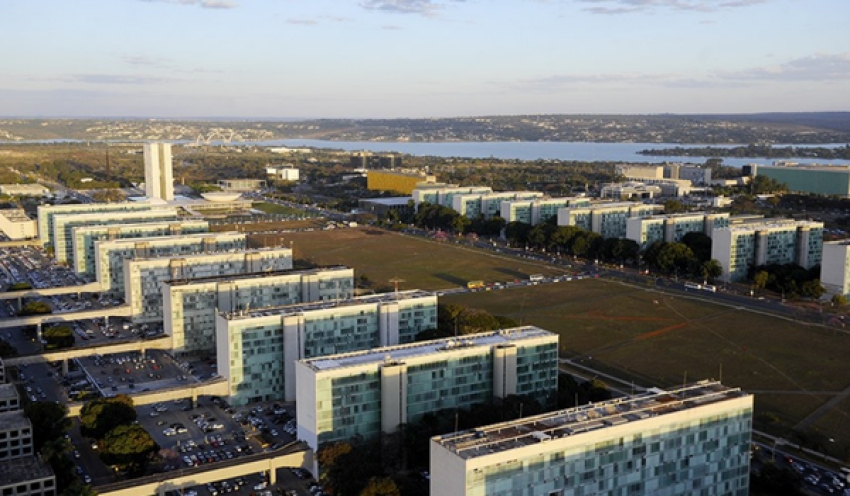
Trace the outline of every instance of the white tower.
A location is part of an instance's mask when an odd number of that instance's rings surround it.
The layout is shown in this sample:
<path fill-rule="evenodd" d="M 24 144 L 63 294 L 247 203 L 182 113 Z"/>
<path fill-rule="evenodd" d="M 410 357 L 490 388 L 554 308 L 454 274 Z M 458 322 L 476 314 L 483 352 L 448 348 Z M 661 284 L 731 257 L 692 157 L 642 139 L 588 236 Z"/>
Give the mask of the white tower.
<path fill-rule="evenodd" d="M 159 199 L 167 201 L 174 201 L 174 194 L 172 164 L 171 143 L 144 143 L 145 182 L 146 196 L 150 199 Z"/>

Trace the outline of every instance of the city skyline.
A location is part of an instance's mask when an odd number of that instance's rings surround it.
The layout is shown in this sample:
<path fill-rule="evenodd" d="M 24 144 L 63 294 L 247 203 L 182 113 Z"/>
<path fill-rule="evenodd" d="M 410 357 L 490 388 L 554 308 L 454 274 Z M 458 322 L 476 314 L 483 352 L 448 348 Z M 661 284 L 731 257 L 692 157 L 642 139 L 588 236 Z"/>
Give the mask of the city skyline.
<path fill-rule="evenodd" d="M 825 0 L 545 0 L 479 2 L 451 0 L 273 1 L 261 0 L 81 0 L 72 11 L 43 0 L 9 0 L 0 23 L 8 48 L 0 91 L 0 106 L 5 116 L 132 117 L 382 118 L 557 113 L 733 113 L 850 110 L 850 97 L 844 89 L 850 79 L 850 41 L 841 24 L 850 14 L 850 4 Z"/>

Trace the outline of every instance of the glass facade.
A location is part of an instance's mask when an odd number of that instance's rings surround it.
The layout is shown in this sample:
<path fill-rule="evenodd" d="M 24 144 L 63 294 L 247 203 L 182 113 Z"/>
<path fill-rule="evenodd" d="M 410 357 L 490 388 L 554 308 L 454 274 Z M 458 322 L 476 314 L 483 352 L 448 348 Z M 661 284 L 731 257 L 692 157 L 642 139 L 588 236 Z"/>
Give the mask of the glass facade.
<path fill-rule="evenodd" d="M 381 431 L 381 378 L 378 370 L 349 376 L 323 379 L 317 382 L 317 423 L 320 443 L 337 440 L 364 440 Z"/>
<path fill-rule="evenodd" d="M 564 451 L 546 451 L 500 463 L 467 473 L 466 494 L 470 496 L 584 496 L 599 495 L 622 496 L 634 495 L 707 496 L 725 495 L 746 496 L 749 492 L 749 459 L 752 411 L 747 409 L 736 414 L 726 414 L 672 423 L 636 434 L 605 439 L 603 432 L 583 445 Z"/>

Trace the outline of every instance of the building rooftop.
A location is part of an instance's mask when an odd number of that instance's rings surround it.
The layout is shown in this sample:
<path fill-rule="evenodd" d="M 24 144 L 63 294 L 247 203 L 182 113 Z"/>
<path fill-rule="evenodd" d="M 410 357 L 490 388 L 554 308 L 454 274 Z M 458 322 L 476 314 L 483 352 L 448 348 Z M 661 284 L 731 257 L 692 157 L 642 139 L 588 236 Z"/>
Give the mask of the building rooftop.
<path fill-rule="evenodd" d="M 220 232 L 213 232 L 191 233 L 183 234 L 172 236 L 150 236 L 131 238 L 118 238 L 110 240 L 100 240 L 99 242 L 103 244 L 109 243 L 115 245 L 120 245 L 124 244 L 133 247 L 138 243 L 169 244 L 175 244 L 176 241 L 189 241 L 210 238 L 246 238 L 246 234 L 233 231 L 224 231 Z M 113 227 L 120 227 L 123 225 L 119 224 Z"/>
<path fill-rule="evenodd" d="M 245 249 L 233 249 L 225 251 L 205 252 L 201 252 L 189 254 L 171 255 L 163 257 L 149 257 L 151 258 L 138 257 L 128 261 L 133 262 L 145 262 L 158 263 L 167 265 L 174 261 L 181 260 L 195 261 L 204 258 L 212 258 L 219 257 L 219 259 L 226 259 L 235 255 L 243 257 L 250 254 L 261 254 L 268 253 L 270 254 L 288 252 L 291 254 L 291 248 L 275 247 L 261 248 L 247 250 Z M 137 240 L 142 238 L 134 238 Z"/>
<path fill-rule="evenodd" d="M 600 402 L 474 429 L 462 432 L 437 436 L 431 439 L 461 458 L 469 459 L 539 443 L 552 439 L 576 435 L 661 415 L 668 414 L 726 400 L 748 396 L 738 388 L 729 388 L 715 381 L 702 381 L 697 383 L 668 391 L 652 389 L 642 394 Z"/>
<path fill-rule="evenodd" d="M 368 364 L 403 361 L 411 357 L 436 354 L 445 351 L 450 351 L 464 348 L 483 347 L 490 348 L 495 345 L 508 344 L 527 339 L 556 335 L 548 331 L 532 326 L 526 326 L 485 333 L 464 336 L 460 338 L 448 338 L 387 347 L 335 355 L 301 361 L 316 371 L 321 371 Z"/>
<path fill-rule="evenodd" d="M 178 286 L 184 286 L 214 282 L 219 282 L 249 280 L 259 278 L 267 278 L 279 276 L 288 276 L 304 274 L 317 274 L 323 272 L 336 272 L 352 270 L 348 267 L 342 266 L 329 266 L 307 269 L 293 269 L 265 272 L 259 272 L 229 275 L 222 275 L 194 278 L 190 280 L 183 279 L 166 281 L 163 283 L 173 287 Z"/>
<path fill-rule="evenodd" d="M 7 401 L 19 398 L 15 385 L 10 383 L 0 384 L 0 401 Z"/>
<path fill-rule="evenodd" d="M 360 201 L 364 203 L 370 203 L 374 204 L 392 206 L 399 205 L 403 206 L 409 204 L 407 203 L 413 199 L 409 196 L 407 197 L 401 197 L 379 198 L 375 198 L 361 199 Z"/>
<path fill-rule="evenodd" d="M 0 428 L 7 431 L 12 430 L 19 430 L 27 427 L 31 427 L 31 423 L 22 410 L 4 412 L 0 413 Z"/>
<path fill-rule="evenodd" d="M 755 219 L 751 221 L 747 221 L 736 223 L 724 228 L 719 228 L 719 230 L 728 230 L 734 232 L 747 232 L 761 230 L 777 230 L 801 227 L 823 227 L 823 222 L 814 221 L 774 218 L 769 219 Z"/>
<path fill-rule="evenodd" d="M 52 470 L 49 465 L 36 456 L 29 456 L 25 457 L 2 461 L 2 470 L 0 470 L 0 486 L 7 486 L 34 480 L 42 479 L 50 477 L 54 475 Z"/>
<path fill-rule="evenodd" d="M 0 215 L 4 216 L 8 221 L 13 222 L 26 222 L 31 220 L 22 209 L 0 209 Z"/>
<path fill-rule="evenodd" d="M 419 298 L 434 297 L 435 293 L 418 290 L 412 290 L 389 293 L 383 293 L 372 295 L 362 296 L 344 300 L 327 301 L 304 303 L 250 310 L 236 313 L 222 313 L 227 320 L 240 320 L 274 315 L 279 316 L 298 314 L 303 312 L 334 308 L 341 308 L 360 305 L 398 301 L 406 301 Z"/>

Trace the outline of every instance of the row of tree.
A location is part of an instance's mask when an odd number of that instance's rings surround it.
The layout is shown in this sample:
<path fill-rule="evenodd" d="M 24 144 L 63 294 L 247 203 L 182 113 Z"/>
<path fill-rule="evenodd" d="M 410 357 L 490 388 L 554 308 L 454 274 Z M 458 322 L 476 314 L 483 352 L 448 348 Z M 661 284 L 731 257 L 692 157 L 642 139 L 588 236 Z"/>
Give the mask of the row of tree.
<path fill-rule="evenodd" d="M 107 465 L 114 465 L 131 475 L 143 475 L 153 456 L 159 449 L 158 445 L 142 426 L 136 423 L 137 414 L 131 396 L 120 394 L 110 398 L 100 398 L 86 403 L 80 411 L 81 433 L 85 436 L 98 440 L 101 458 Z"/>

